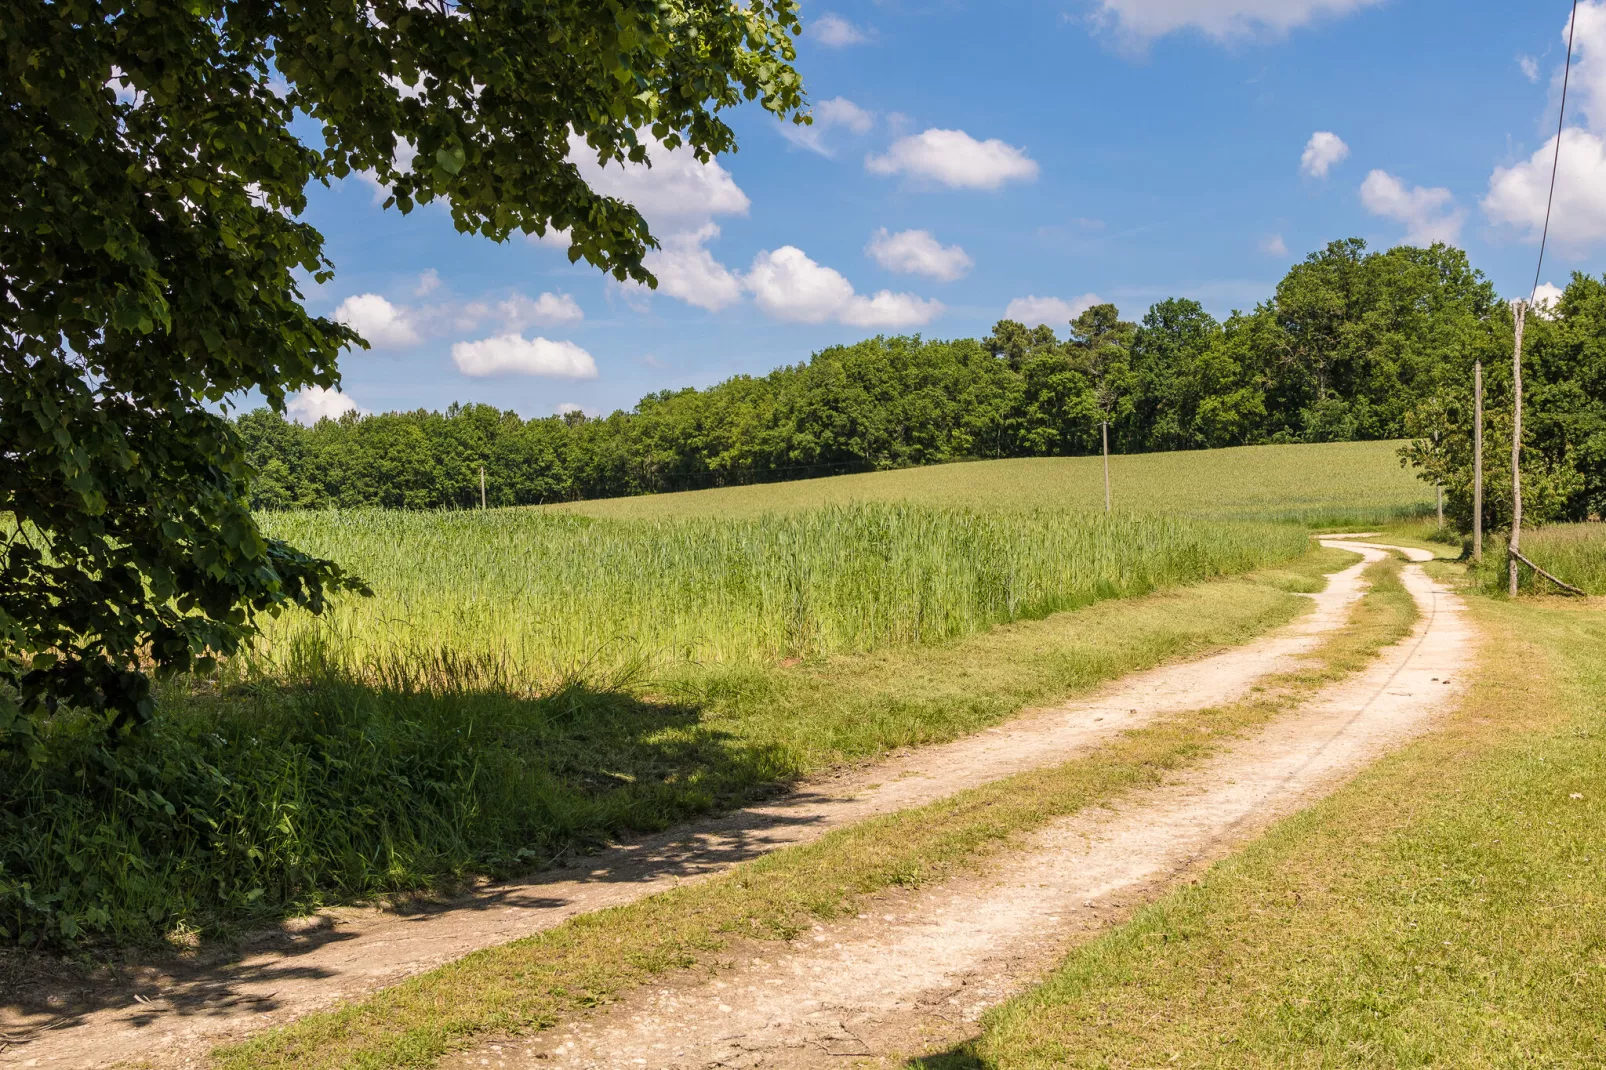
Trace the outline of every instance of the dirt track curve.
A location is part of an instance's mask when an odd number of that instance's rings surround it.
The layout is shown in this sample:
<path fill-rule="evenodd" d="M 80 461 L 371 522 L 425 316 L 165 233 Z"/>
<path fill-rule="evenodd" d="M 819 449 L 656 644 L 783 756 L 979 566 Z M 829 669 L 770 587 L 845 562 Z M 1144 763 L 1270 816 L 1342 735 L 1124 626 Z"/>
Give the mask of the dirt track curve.
<path fill-rule="evenodd" d="M 697 990 L 642 997 L 576 1031 L 477 1053 L 465 1065 L 492 1065 L 528 1051 L 572 1065 L 787 1066 L 871 1052 L 930 1033 L 933 1022 L 966 1020 L 975 1008 L 995 1002 L 1055 955 L 1092 918 L 1164 884 L 1173 873 L 1217 855 L 1418 727 L 1450 690 L 1427 677 L 1459 673 L 1468 639 L 1455 598 L 1409 567 L 1406 582 L 1425 609 L 1417 634 L 1360 677 L 1322 696 L 1252 740 L 1120 813 L 1101 813 L 1054 825 L 983 883 L 949 885 L 925 895 L 903 913 L 851 923 L 742 971 L 749 996 L 706 995 L 715 1018 L 699 1027 Z M 334 910 L 267 936 L 236 962 L 147 969 L 118 992 L 41 992 L 36 1003 L 0 1005 L 0 1032 L 9 1038 L 0 1065 L 93 1067 L 133 1058 L 168 1066 L 199 1064 L 211 1046 L 347 1001 L 473 951 L 547 928 L 577 914 L 630 901 L 869 816 L 918 805 L 1026 769 L 1056 764 L 1155 717 L 1241 698 L 1262 676 L 1294 668 L 1322 634 L 1341 626 L 1362 589 L 1362 562 L 1334 575 L 1310 612 L 1280 631 L 1230 651 L 1126 677 L 1087 699 L 1023 715 L 996 729 L 803 787 L 786 798 L 603 852 L 573 869 L 547 872 L 526 883 L 497 885 L 441 907 L 409 913 L 371 909 Z M 1339 542 L 1373 560 L 1384 551 Z"/>
<path fill-rule="evenodd" d="M 1407 566 L 1404 580 L 1423 613 L 1416 630 L 1363 672 L 1322 692 L 1250 739 L 1115 810 L 1103 808 L 1052 823 L 985 875 L 885 901 L 872 914 L 824 927 L 782 949 L 754 944 L 756 954 L 712 981 L 683 982 L 642 992 L 601 1014 L 530 1038 L 493 1044 L 447 1059 L 443 1067 L 508 1067 L 787 1068 L 858 1065 L 846 1057 L 905 1056 L 944 1047 L 973 1034 L 979 1014 L 1042 976 L 1070 947 L 1333 787 L 1383 752 L 1422 731 L 1457 692 L 1475 640 L 1458 598 L 1429 579 L 1419 566 Z"/>

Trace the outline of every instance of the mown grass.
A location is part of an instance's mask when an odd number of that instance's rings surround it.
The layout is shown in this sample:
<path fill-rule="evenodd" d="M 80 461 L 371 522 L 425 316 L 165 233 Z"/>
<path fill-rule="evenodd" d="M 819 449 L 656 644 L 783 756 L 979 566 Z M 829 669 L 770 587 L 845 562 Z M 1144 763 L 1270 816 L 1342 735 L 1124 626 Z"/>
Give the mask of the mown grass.
<path fill-rule="evenodd" d="M 1071 957 L 1048 982 L 988 1016 L 982 1036 L 962 1050 L 913 1063 L 928 1070 L 1023 1070 L 1042 1067 L 1598 1067 L 1606 1063 L 1606 749 L 1606 617 L 1599 606 L 1555 599 L 1506 601 L 1474 598 L 1471 612 L 1486 636 L 1471 692 L 1443 729 L 1382 762 L 1324 803 L 1279 825 L 1266 838 Z"/>
<path fill-rule="evenodd" d="M 271 675 L 282 665 L 293 674 L 309 649 L 354 676 L 415 672 L 447 653 L 457 661 L 487 660 L 514 686 L 541 691 L 564 679 L 696 664 L 762 663 L 948 640 L 1003 623 L 1274 564 L 1306 551 L 1305 535 L 1287 525 L 1041 509 L 992 513 L 908 503 L 881 503 L 742 518 L 603 521 L 524 510 L 442 513 L 368 511 L 276 514 L 262 518 L 269 533 L 336 560 L 368 581 L 378 597 L 343 600 L 323 621 L 292 615 L 271 623 L 259 649 Z"/>
<path fill-rule="evenodd" d="M 1552 525 L 1529 528 L 1522 533 L 1522 554 L 1545 570 L 1592 595 L 1606 595 L 1606 524 L 1597 522 Z M 1498 594 L 1508 590 L 1507 536 L 1503 534 L 1487 541 L 1483 563 L 1474 573 L 1478 587 L 1486 594 Z M 1523 565 L 1519 570 L 1519 592 L 1526 594 L 1555 594 L 1559 589 Z"/>
<path fill-rule="evenodd" d="M 1294 522 L 1313 527 L 1372 525 L 1432 510 L 1433 490 L 1400 464 L 1397 441 L 1263 446 L 1112 457 L 1111 468 L 1116 510 L 1220 519 L 1256 519 Z M 1096 511 L 1104 509 L 1102 458 L 1080 457 L 982 461 L 751 486 L 584 502 L 544 507 L 550 511 L 619 519 L 657 519 L 675 517 L 740 517 L 861 502 L 909 501 L 995 511 L 1040 508 Z"/>
<path fill-rule="evenodd" d="M 1388 560 L 1370 568 L 1373 587 L 1353 611 L 1352 626 L 1327 638 L 1307 669 L 1273 682 L 1251 701 L 1186 714 L 1127 733 L 1082 759 L 1002 780 L 923 807 L 863 822 L 733 869 L 726 874 L 621 907 L 582 916 L 536 936 L 480 952 L 330 1013 L 315 1015 L 251 1041 L 214 1053 L 215 1064 L 233 1070 L 423 1067 L 488 1035 L 542 1028 L 668 971 L 708 962 L 734 939 L 787 940 L 816 921 L 853 912 L 865 897 L 892 886 L 914 886 L 943 879 L 960 867 L 979 865 L 1019 835 L 1062 815 L 1159 782 L 1170 772 L 1210 754 L 1228 740 L 1260 725 L 1314 689 L 1363 666 L 1383 647 L 1407 635 L 1416 617 L 1415 604 L 1398 581 L 1398 563 Z M 1278 586 L 1306 584 L 1308 575 L 1280 576 Z"/>

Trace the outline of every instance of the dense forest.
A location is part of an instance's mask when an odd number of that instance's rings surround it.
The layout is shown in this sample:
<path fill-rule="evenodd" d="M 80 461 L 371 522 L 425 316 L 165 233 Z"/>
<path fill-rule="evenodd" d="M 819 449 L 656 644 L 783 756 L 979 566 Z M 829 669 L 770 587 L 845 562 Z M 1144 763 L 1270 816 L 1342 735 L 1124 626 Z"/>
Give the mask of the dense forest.
<path fill-rule="evenodd" d="M 252 499 L 261 508 L 376 505 L 417 508 L 477 505 L 482 464 L 491 505 L 512 505 L 667 491 L 978 458 L 1082 454 L 1098 449 L 1101 422 L 1109 421 L 1112 450 L 1127 452 L 1205 448 L 1244 444 L 1407 438 L 1427 419 L 1448 442 L 1474 359 L 1510 362 L 1511 315 L 1488 281 L 1456 248 L 1440 245 L 1369 252 L 1358 238 L 1333 243 L 1292 267 L 1266 302 L 1219 323 L 1194 300 L 1156 302 L 1139 323 L 1121 321 L 1113 305 L 1094 306 L 1069 325 L 1068 335 L 1005 320 L 983 340 L 882 337 L 828 349 L 762 377 L 739 376 L 704 390 L 665 391 L 644 397 L 633 410 L 591 420 L 578 413 L 530 420 L 484 405 L 326 420 L 306 429 L 262 408 L 236 421 L 258 472 Z M 1589 320 L 1583 337 L 1601 337 L 1600 283 L 1579 276 L 1561 307 Z M 1539 346 L 1567 312 L 1530 330 Z M 1581 400 L 1601 409 L 1600 383 Z M 1546 396 L 1543 364 L 1533 385 L 1539 398 Z M 1599 510 L 1581 498 L 1562 512 Z"/>

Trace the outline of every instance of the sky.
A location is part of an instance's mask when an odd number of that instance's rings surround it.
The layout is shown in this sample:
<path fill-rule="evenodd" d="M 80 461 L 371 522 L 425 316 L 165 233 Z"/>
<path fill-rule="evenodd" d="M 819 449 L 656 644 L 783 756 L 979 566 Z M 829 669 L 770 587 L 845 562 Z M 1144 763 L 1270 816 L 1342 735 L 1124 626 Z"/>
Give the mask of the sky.
<path fill-rule="evenodd" d="M 327 285 L 306 287 L 309 309 L 353 324 L 374 346 L 342 358 L 343 390 L 294 395 L 295 419 L 485 402 L 532 417 L 579 409 L 594 415 L 632 407 L 641 396 L 802 362 L 821 349 L 887 332 L 979 338 L 1004 316 L 1057 328 L 1094 301 L 1113 301 L 1130 320 L 1166 296 L 1193 297 L 1220 318 L 1264 300 L 1290 265 L 1332 240 L 1359 235 L 1375 248 L 1443 240 L 1459 244 L 1505 297 L 1527 297 L 1533 281 L 1555 138 L 1571 0 L 805 0 L 798 62 L 816 122 L 800 130 L 752 106 L 727 112 L 740 149 L 707 165 L 659 148 L 653 168 L 581 165 L 593 185 L 637 204 L 663 245 L 649 260 L 660 288 L 622 287 L 583 262 L 570 265 L 562 239 L 493 241 L 457 233 L 439 206 L 403 214 L 380 207 L 385 194 L 361 176 L 311 191 L 307 219 L 321 230 L 338 273 Z M 1581 3 L 1544 282 L 1563 286 L 1572 271 L 1601 272 L 1606 255 L 1606 0 Z"/>

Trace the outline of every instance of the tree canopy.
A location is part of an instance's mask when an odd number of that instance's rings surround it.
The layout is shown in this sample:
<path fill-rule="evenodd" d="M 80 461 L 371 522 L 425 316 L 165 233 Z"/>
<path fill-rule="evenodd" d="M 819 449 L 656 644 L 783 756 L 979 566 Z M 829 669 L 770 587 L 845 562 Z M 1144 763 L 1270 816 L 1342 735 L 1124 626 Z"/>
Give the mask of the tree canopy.
<path fill-rule="evenodd" d="M 666 391 L 645 397 L 631 410 L 591 419 L 578 414 L 529 420 L 487 406 L 348 417 L 304 429 L 266 411 L 246 415 L 239 425 L 262 476 L 253 493 L 262 507 L 333 506 L 454 507 L 478 504 L 478 466 L 486 466 L 491 503 L 507 505 L 664 491 L 980 458 L 1096 453 L 1101 422 L 1108 418 L 1113 449 L 1130 452 L 1286 442 L 1406 438 L 1469 384 L 1473 360 L 1509 360 L 1510 315 L 1462 252 L 1443 246 L 1369 252 L 1358 239 L 1333 243 L 1295 265 L 1267 301 L 1220 323 L 1193 299 L 1173 298 L 1154 303 L 1138 323 L 1123 321 L 1114 305 L 1094 305 L 1061 329 L 1003 320 L 982 340 L 880 337 L 829 349 L 760 377 L 739 376 L 705 390 Z M 1577 318 L 1590 303 L 1579 289 L 1558 314 L 1580 354 L 1601 326 Z M 1602 386 L 1585 376 L 1582 390 L 1600 402 Z M 1555 346 L 1542 331 L 1533 352 L 1548 355 Z M 1582 366 L 1569 356 L 1568 375 Z"/>
<path fill-rule="evenodd" d="M 184 669 L 239 649 L 256 615 L 294 605 L 318 611 L 330 589 L 356 585 L 336 567 L 261 536 L 244 501 L 249 469 L 239 433 L 216 407 L 250 388 L 281 412 L 287 391 L 338 383 L 337 355 L 362 341 L 348 328 L 304 311 L 297 278 L 328 281 L 333 271 L 316 230 L 300 221 L 307 186 L 366 171 L 387 188 L 396 209 L 444 199 L 458 229 L 500 241 L 515 232 L 566 231 L 571 254 L 619 277 L 653 282 L 641 261 L 654 239 L 634 207 L 590 190 L 569 157 L 579 143 L 603 161 L 644 160 L 650 139 L 706 157 L 735 147 L 720 111 L 747 99 L 795 120 L 803 102 L 790 38 L 800 29 L 791 0 L 395 0 L 62 0 L 0 5 L 0 287 L 0 509 L 8 512 L 0 574 L 0 745 L 28 745 L 31 719 L 59 700 L 106 710 L 115 725 L 135 723 L 149 711 L 148 669 Z"/>

